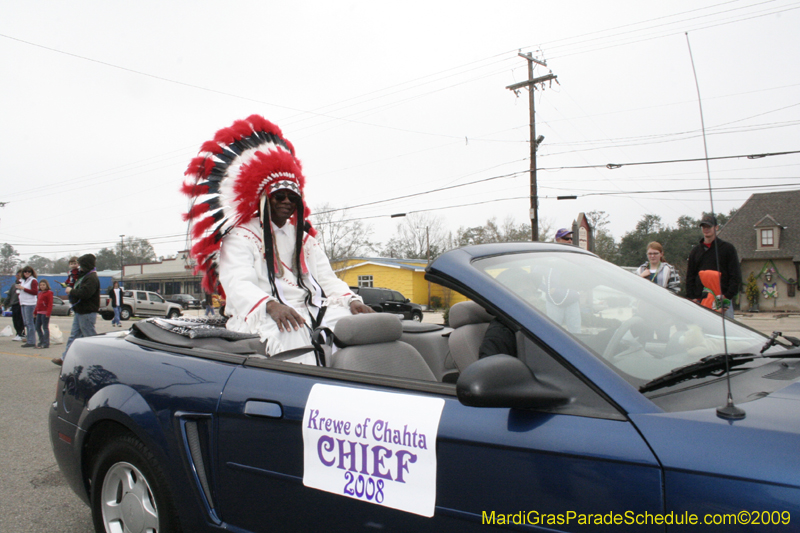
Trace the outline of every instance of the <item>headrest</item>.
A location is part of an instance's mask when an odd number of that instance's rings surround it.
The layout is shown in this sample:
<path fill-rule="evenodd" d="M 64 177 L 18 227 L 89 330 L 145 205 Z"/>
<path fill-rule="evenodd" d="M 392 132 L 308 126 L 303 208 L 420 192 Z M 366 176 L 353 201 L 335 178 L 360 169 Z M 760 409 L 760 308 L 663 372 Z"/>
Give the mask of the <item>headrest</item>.
<path fill-rule="evenodd" d="M 451 307 L 448 318 L 449 323 L 451 327 L 456 328 L 471 324 L 479 324 L 491 322 L 494 317 L 490 314 L 480 305 L 473 301 L 460 302 Z"/>
<path fill-rule="evenodd" d="M 366 313 L 341 318 L 337 323 L 334 330 L 334 334 L 337 340 L 347 346 L 351 346 L 391 342 L 399 340 L 402 335 L 402 325 L 398 316 L 386 313 Z"/>

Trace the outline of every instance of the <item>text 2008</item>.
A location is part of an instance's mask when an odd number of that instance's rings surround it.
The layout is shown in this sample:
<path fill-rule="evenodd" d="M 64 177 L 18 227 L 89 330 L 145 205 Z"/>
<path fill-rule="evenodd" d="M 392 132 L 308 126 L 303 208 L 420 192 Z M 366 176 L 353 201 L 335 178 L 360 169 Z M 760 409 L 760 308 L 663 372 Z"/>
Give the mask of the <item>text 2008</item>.
<path fill-rule="evenodd" d="M 344 494 L 361 498 L 378 503 L 382 503 L 384 499 L 384 495 L 383 490 L 385 482 L 381 479 L 375 481 L 372 477 L 360 475 L 356 476 L 351 472 L 347 471 L 345 475 L 346 482 L 344 488 Z"/>

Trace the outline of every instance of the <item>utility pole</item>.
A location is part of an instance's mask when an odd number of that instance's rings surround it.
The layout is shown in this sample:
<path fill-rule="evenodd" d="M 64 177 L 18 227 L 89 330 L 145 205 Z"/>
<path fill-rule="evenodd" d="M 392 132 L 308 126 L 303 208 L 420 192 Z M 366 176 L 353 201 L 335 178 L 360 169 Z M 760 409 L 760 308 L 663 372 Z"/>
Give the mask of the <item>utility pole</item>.
<path fill-rule="evenodd" d="M 530 215 L 532 234 L 532 241 L 538 241 L 538 199 L 536 165 L 536 153 L 539 144 L 543 141 L 544 136 L 536 137 L 535 124 L 534 93 L 535 85 L 548 81 L 556 79 L 558 77 L 551 72 L 547 75 L 536 78 L 533 77 L 533 63 L 547 67 L 546 62 L 533 58 L 532 53 L 523 54 L 519 51 L 518 55 L 528 61 L 528 79 L 524 81 L 505 87 L 517 94 L 520 88 L 527 87 L 529 91 L 530 137 Z"/>
<path fill-rule="evenodd" d="M 430 267 L 430 251 L 429 230 L 429 226 L 426 226 L 426 256 L 427 266 Z M 430 311 L 431 303 L 431 283 L 432 282 L 428 281 L 427 288 L 427 310 Z"/>
<path fill-rule="evenodd" d="M 120 288 L 124 289 L 124 239 L 125 235 L 120 235 L 120 270 Z"/>

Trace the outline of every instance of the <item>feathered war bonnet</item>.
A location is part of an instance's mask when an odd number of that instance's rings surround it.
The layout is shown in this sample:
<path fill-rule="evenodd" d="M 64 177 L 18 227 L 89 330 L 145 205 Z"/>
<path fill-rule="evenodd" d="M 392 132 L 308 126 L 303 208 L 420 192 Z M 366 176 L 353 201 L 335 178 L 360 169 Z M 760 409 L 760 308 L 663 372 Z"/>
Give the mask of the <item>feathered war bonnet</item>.
<path fill-rule="evenodd" d="M 219 130 L 212 139 L 202 145 L 198 155 L 189 164 L 181 191 L 190 197 L 190 208 L 183 218 L 189 222 L 190 252 L 196 262 L 195 273 L 203 273 L 202 288 L 209 293 L 223 292 L 219 284 L 217 262 L 223 237 L 235 227 L 259 215 L 261 206 L 267 206 L 261 214 L 264 233 L 265 259 L 268 263 L 271 283 L 280 262 L 275 257 L 266 197 L 279 189 L 288 189 L 301 197 L 292 220 L 298 228 L 307 227 L 306 231 L 314 235 L 316 230 L 304 223 L 310 211 L 302 200 L 305 181 L 300 161 L 296 158 L 293 145 L 285 139 L 279 128 L 259 115 L 252 115 L 246 119 L 234 122 L 232 126 Z M 300 262 L 303 230 L 298 230 L 296 261 Z"/>

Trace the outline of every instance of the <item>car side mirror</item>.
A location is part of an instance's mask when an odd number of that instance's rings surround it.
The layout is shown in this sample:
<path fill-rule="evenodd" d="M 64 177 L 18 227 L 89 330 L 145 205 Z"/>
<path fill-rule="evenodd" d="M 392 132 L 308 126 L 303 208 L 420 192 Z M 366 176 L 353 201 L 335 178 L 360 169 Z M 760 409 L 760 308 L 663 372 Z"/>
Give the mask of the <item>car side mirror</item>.
<path fill-rule="evenodd" d="M 410 299 L 409 298 L 405 298 L 404 302 L 402 303 L 410 303 Z"/>
<path fill-rule="evenodd" d="M 519 359 L 504 354 L 487 357 L 469 365 L 460 375 L 456 384 L 457 397 L 463 405 L 477 407 L 498 407 L 530 409 L 554 407 L 570 402 L 569 396 L 547 387 L 536 379 L 529 367 Z"/>

